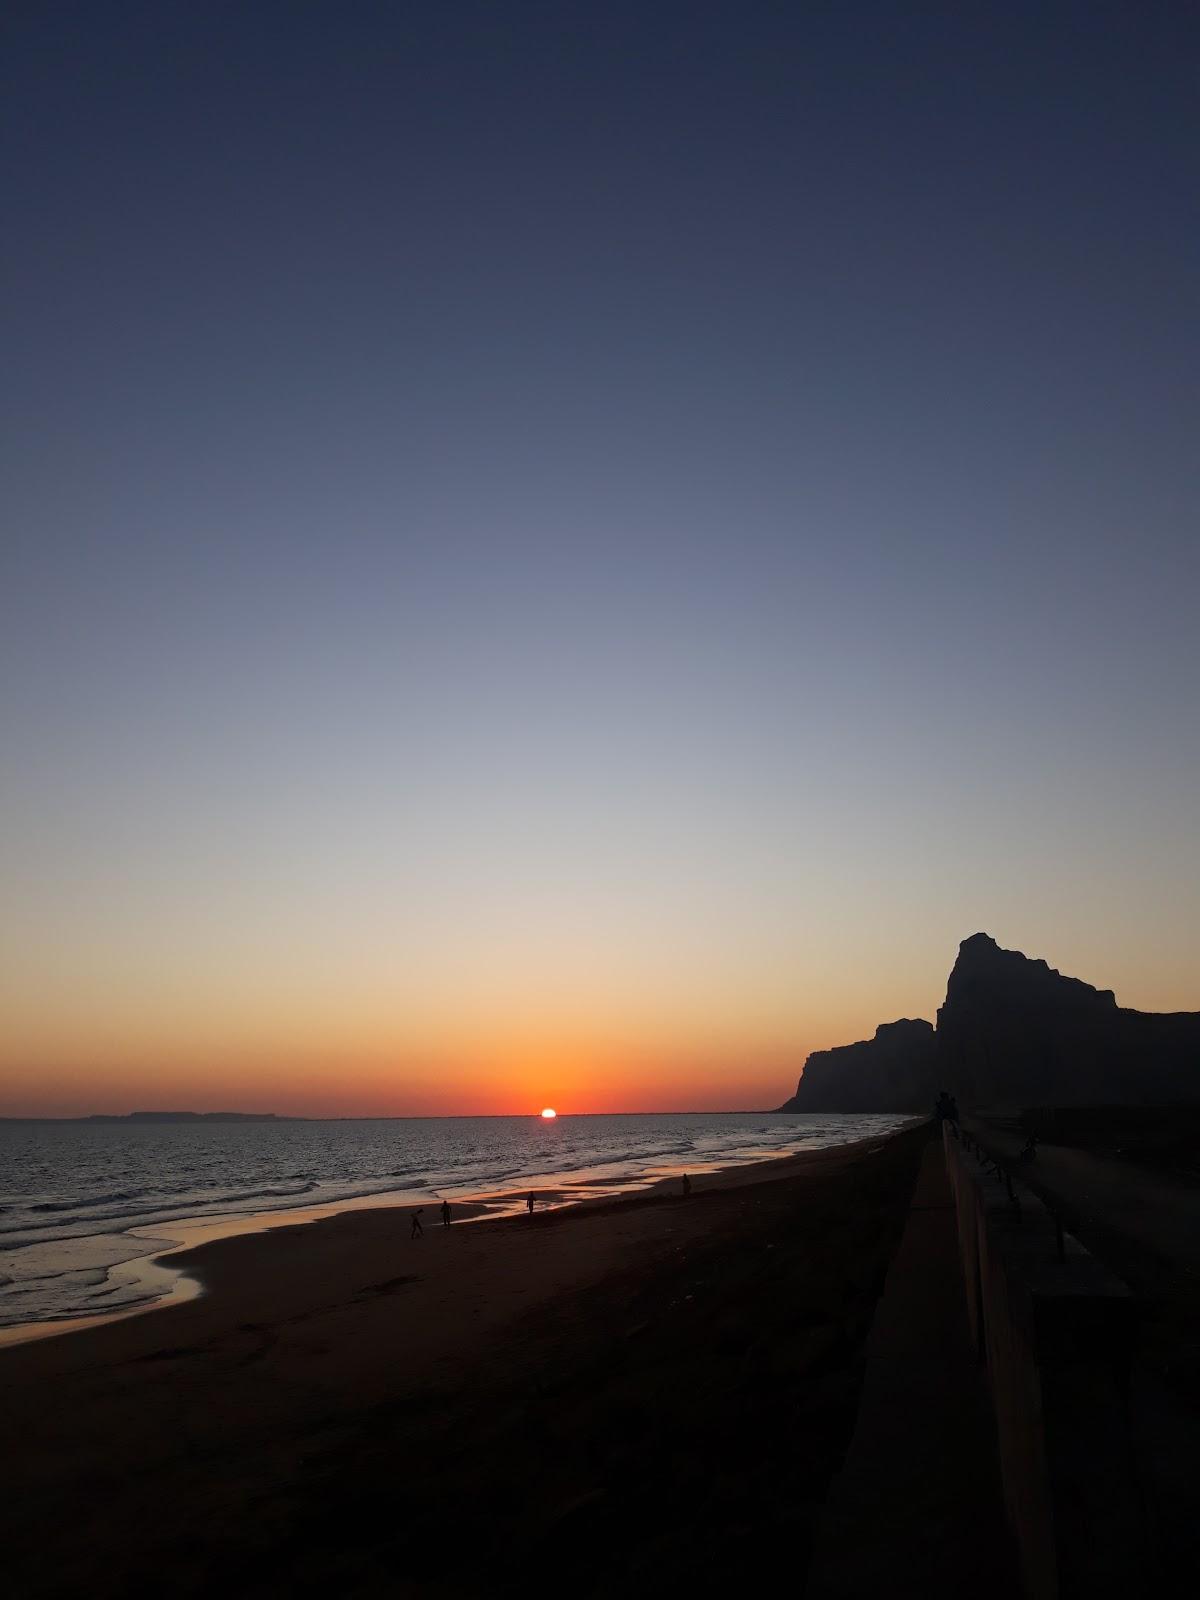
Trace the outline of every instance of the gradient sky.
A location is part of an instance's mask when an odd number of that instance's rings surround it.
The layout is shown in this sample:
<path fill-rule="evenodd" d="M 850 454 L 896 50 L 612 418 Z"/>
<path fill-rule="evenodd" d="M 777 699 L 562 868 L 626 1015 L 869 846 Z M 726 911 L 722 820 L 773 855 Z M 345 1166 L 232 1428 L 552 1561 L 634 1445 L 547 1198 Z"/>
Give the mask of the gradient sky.
<path fill-rule="evenodd" d="M 227 1106 L 338 1113 L 760 1107 L 789 1094 L 805 1052 L 869 1034 L 881 1019 L 934 1013 L 960 939 L 981 928 L 1144 1009 L 1200 1008 L 1200 648 L 1197 11 L 1137 4 L 384 3 L 13 4 L 3 36 L 4 350 L 2 385 L 0 1113 Z"/>

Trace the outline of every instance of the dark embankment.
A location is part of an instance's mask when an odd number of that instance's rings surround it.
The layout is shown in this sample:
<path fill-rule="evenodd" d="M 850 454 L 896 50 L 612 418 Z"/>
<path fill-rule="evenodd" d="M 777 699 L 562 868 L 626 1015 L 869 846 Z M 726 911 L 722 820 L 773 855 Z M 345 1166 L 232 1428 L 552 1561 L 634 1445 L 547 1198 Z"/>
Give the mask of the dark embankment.
<path fill-rule="evenodd" d="M 278 1234 L 230 1240 L 199 1254 L 214 1292 L 206 1299 L 115 1326 L 0 1354 L 0 1388 L 12 1447 L 0 1469 L 6 1575 L 21 1596 L 158 1594 L 471 1596 L 563 1594 L 598 1596 L 766 1588 L 783 1555 L 792 1589 L 803 1581 L 815 1519 L 853 1427 L 865 1340 L 928 1133 L 921 1127 L 870 1147 L 818 1153 L 784 1175 L 697 1190 L 689 1201 L 664 1195 L 434 1233 L 419 1247 L 399 1238 L 395 1215 L 366 1211 Z"/>

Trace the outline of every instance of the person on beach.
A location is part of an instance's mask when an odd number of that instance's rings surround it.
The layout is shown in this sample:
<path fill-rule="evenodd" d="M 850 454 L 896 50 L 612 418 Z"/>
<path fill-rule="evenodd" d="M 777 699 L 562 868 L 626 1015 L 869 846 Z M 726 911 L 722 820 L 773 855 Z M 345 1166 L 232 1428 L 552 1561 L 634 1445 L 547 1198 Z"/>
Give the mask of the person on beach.
<path fill-rule="evenodd" d="M 531 1191 L 527 1198 L 527 1212 L 531 1218 L 534 1212 L 535 1200 L 534 1195 Z"/>
<path fill-rule="evenodd" d="M 410 1239 L 423 1237 L 423 1230 L 421 1222 L 421 1217 L 423 1208 L 417 1208 L 411 1215 Z"/>
<path fill-rule="evenodd" d="M 443 1199 L 441 1206 L 441 1216 L 443 1227 L 448 1229 L 451 1225 L 451 1208 L 448 1200 Z"/>
<path fill-rule="evenodd" d="M 690 1178 L 686 1173 L 682 1175 L 682 1194 L 683 1198 L 687 1198 L 691 1195 L 692 1187 Z"/>

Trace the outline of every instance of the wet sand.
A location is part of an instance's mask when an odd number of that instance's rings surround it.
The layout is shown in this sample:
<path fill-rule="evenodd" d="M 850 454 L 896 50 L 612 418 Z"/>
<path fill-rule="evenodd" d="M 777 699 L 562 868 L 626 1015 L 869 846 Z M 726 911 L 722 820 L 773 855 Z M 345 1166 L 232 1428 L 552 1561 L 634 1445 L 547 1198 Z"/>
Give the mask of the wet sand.
<path fill-rule="evenodd" d="M 0 1469 L 0 1528 L 6 1577 L 20 1595 L 376 1594 L 446 1596 L 563 1592 L 601 1595 L 763 1578 L 782 1553 L 794 1575 L 804 1571 L 812 1521 L 852 1427 L 864 1337 L 911 1189 L 924 1129 L 856 1146 L 789 1157 L 702 1177 L 686 1202 L 674 1182 L 634 1196 L 443 1229 L 429 1208 L 424 1239 L 409 1240 L 406 1210 L 353 1210 L 320 1222 L 216 1240 L 174 1258 L 206 1286 L 203 1296 L 116 1323 L 0 1351 L 0 1399 L 8 1444 Z"/>

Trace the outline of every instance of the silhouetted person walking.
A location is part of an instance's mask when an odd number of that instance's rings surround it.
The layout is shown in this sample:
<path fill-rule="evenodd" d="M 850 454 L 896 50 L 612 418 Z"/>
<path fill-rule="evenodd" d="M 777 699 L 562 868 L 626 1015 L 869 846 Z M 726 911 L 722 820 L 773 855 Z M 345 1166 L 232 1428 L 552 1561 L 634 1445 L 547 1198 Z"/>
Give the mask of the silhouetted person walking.
<path fill-rule="evenodd" d="M 421 1217 L 423 1208 L 418 1208 L 411 1215 L 410 1239 L 423 1237 L 423 1230 L 421 1222 Z"/>
<path fill-rule="evenodd" d="M 690 1196 L 692 1189 L 690 1177 L 686 1173 L 682 1175 L 682 1195 L 685 1199 Z"/>
<path fill-rule="evenodd" d="M 449 1202 L 444 1199 L 441 1206 L 441 1216 L 443 1227 L 448 1229 L 451 1225 L 451 1208 Z"/>
<path fill-rule="evenodd" d="M 531 1218 L 534 1212 L 535 1200 L 532 1191 L 527 1198 L 527 1212 Z"/>

